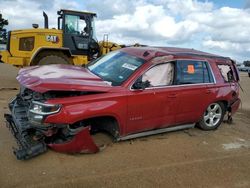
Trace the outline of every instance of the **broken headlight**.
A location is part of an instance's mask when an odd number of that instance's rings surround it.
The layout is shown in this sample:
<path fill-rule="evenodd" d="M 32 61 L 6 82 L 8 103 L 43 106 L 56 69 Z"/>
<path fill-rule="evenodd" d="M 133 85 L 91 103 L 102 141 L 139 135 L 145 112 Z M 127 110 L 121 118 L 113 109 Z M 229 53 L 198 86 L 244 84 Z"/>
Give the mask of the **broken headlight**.
<path fill-rule="evenodd" d="M 32 101 L 32 102 L 29 109 L 29 119 L 32 121 L 38 122 L 42 122 L 45 116 L 46 117 L 48 115 L 54 114 L 59 112 L 61 108 L 61 105 L 57 104 L 49 104 L 43 103 L 36 101 Z"/>

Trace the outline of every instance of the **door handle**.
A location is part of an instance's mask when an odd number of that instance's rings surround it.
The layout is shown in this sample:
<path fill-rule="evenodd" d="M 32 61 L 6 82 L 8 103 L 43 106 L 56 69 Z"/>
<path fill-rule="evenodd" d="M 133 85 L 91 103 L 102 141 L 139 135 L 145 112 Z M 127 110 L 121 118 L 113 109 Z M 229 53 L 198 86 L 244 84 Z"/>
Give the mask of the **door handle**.
<path fill-rule="evenodd" d="M 210 94 L 211 92 L 212 91 L 208 89 L 207 91 L 206 89 L 206 94 Z"/>
<path fill-rule="evenodd" d="M 169 93 L 168 98 L 176 98 L 177 96 L 177 94 L 170 94 Z"/>

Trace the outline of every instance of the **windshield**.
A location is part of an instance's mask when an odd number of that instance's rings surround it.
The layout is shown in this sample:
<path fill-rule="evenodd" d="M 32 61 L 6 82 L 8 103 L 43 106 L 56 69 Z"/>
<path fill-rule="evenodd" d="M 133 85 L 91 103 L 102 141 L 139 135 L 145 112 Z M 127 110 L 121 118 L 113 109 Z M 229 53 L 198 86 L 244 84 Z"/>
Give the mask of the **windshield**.
<path fill-rule="evenodd" d="M 92 62 L 88 65 L 88 69 L 95 74 L 101 78 L 105 81 L 109 82 L 113 86 L 117 86 L 121 85 L 124 81 L 128 79 L 128 77 L 140 67 L 145 61 L 142 59 L 127 54 L 123 52 L 118 51 L 114 51 L 114 52 L 109 53 L 103 57 L 93 62 Z"/>

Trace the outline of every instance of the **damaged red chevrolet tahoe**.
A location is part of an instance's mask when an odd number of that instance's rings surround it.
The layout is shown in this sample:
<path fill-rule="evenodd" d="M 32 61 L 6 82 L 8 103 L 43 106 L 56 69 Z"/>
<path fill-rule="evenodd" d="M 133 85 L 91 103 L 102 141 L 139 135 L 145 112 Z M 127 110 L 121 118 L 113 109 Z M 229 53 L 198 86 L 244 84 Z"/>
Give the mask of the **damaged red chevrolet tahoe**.
<path fill-rule="evenodd" d="M 13 151 L 17 158 L 22 160 L 30 158 L 45 152 L 48 146 L 58 152 L 75 153 L 95 153 L 99 151 L 91 136 L 97 132 L 104 131 L 113 136 L 116 141 L 130 139 L 164 132 L 190 128 L 196 125 L 205 130 L 212 130 L 217 128 L 223 120 L 225 113 L 230 120 L 232 115 L 238 108 L 240 103 L 239 94 L 239 78 L 235 63 L 231 59 L 191 49 L 151 47 L 131 47 L 112 52 L 103 57 L 92 62 L 85 68 L 67 65 L 34 66 L 20 70 L 17 79 L 21 85 L 20 93 L 8 104 L 12 114 L 5 114 L 8 125 L 20 146 Z"/>

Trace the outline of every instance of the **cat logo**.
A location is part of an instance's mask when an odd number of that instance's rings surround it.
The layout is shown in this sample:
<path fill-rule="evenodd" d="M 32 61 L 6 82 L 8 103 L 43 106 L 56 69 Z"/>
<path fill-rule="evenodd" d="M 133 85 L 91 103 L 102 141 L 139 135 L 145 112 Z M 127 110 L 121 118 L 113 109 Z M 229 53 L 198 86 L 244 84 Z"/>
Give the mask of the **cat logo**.
<path fill-rule="evenodd" d="M 59 41 L 59 37 L 58 36 L 48 35 L 46 36 L 46 40 L 47 42 L 58 43 Z"/>

